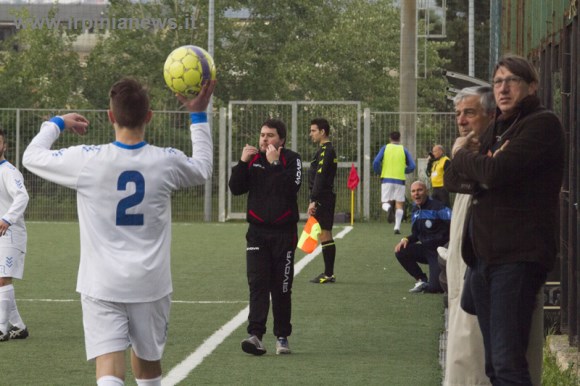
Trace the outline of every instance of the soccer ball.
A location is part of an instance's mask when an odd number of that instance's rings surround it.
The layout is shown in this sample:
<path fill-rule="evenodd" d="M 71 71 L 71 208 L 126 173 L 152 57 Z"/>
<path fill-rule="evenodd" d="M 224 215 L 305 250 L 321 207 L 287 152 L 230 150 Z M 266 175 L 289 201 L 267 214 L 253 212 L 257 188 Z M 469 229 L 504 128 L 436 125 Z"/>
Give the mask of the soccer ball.
<path fill-rule="evenodd" d="M 192 96 L 196 95 L 200 92 L 202 85 L 202 81 L 216 79 L 216 68 L 213 59 L 209 53 L 202 48 L 192 45 L 188 45 L 177 48 L 168 55 L 164 65 L 164 78 L 167 85 L 173 92 L 188 96 Z"/>

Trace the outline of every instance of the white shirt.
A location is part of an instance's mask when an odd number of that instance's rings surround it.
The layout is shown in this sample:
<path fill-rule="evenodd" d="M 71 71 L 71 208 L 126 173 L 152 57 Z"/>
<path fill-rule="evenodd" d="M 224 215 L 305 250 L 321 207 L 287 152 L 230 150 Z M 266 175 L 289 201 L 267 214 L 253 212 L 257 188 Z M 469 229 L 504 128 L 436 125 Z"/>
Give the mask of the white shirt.
<path fill-rule="evenodd" d="M 202 184 L 212 175 L 213 148 L 210 130 L 207 123 L 191 124 L 192 158 L 188 157 L 180 150 L 153 146 L 144 142 L 129 147 L 118 142 L 100 145 L 81 145 L 58 150 L 49 150 L 61 133 L 56 123 L 44 122 L 40 130 L 24 152 L 23 163 L 27 169 L 45 179 L 76 190 L 81 246 L 80 263 L 77 281 L 77 291 L 93 298 L 116 302 L 147 302 L 159 299 L 172 292 L 170 265 L 171 221 L 171 192 L 177 189 Z"/>
<path fill-rule="evenodd" d="M 5 235 L 0 238 L 0 247 L 11 247 L 26 252 L 27 234 L 24 219 L 24 215 L 29 199 L 27 191 L 24 184 L 23 176 L 19 170 L 6 160 L 0 161 L 0 209 L 1 219 L 11 224 Z"/>

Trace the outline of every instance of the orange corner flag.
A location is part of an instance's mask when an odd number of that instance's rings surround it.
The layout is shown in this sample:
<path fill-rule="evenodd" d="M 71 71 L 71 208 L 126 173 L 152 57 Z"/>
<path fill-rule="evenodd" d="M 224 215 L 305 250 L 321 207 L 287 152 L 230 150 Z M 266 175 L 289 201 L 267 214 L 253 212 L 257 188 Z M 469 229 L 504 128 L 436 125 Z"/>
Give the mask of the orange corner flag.
<path fill-rule="evenodd" d="M 321 232 L 321 228 L 317 220 L 311 215 L 305 225 L 304 229 L 298 242 L 298 247 L 303 251 L 307 253 L 312 253 L 316 248 L 318 244 L 318 239 Z"/>
<path fill-rule="evenodd" d="M 349 189 L 354 191 L 357 187 L 359 183 L 360 180 L 356 169 L 353 162 L 350 172 L 347 184 L 348 188 Z"/>

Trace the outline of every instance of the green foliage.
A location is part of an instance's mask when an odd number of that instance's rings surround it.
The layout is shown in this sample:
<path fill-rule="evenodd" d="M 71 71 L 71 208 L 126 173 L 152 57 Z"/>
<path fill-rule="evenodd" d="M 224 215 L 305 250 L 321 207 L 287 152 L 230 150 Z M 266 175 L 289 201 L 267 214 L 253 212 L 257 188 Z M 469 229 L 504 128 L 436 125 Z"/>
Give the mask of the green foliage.
<path fill-rule="evenodd" d="M 77 36 L 76 32 L 63 28 L 49 28 L 45 25 L 44 28 L 30 28 L 22 29 L 15 35 L 9 39 L 0 43 L 0 107 L 26 107 L 43 108 L 59 106 L 80 108 L 85 105 L 82 90 L 83 77 L 78 55 L 72 50 L 72 44 Z M 25 9 L 21 14 L 14 16 L 26 19 L 29 15 Z M 54 16 L 57 11 L 56 5 L 49 13 L 49 17 Z"/>
<path fill-rule="evenodd" d="M 215 3 L 215 59 L 219 79 L 213 104 L 218 107 L 231 100 L 349 100 L 362 101 L 364 107 L 393 111 L 398 108 L 400 19 L 399 11 L 392 0 L 295 0 L 284 2 L 269 0 L 223 0 Z M 37 107 L 107 108 L 110 84 L 124 76 L 134 76 L 148 85 L 152 98 L 152 108 L 158 110 L 177 110 L 179 104 L 164 83 L 162 69 L 166 56 L 179 45 L 192 44 L 208 48 L 208 2 L 200 0 L 166 0 L 154 2 L 134 2 L 127 0 L 112 0 L 103 16 L 108 19 L 173 20 L 174 24 L 159 28 L 97 28 L 98 42 L 81 67 L 77 56 L 72 50 L 72 41 L 82 31 L 67 29 L 20 30 L 13 41 L 3 46 L 0 64 L 0 99 L 2 106 Z M 427 47 L 428 77 L 418 83 L 420 110 L 445 109 L 445 84 L 440 71 L 447 64 L 438 52 L 450 47 L 449 43 L 429 42 Z M 28 49 L 14 52 L 11 47 L 15 44 Z"/>
<path fill-rule="evenodd" d="M 455 43 L 453 46 L 443 49 L 440 54 L 444 57 L 448 58 L 450 62 L 447 69 L 451 71 L 468 74 L 468 2 L 461 0 L 447 0 L 447 40 Z M 489 56 L 490 0 L 479 0 L 474 2 L 474 73 L 475 77 L 485 80 L 490 78 L 488 66 L 489 66 Z"/>
<path fill-rule="evenodd" d="M 544 357 L 542 379 L 542 385 L 559 386 L 576 386 L 580 384 L 580 379 L 576 368 L 572 364 L 567 370 L 561 370 L 558 365 L 554 356 L 546 346 L 544 349 Z"/>

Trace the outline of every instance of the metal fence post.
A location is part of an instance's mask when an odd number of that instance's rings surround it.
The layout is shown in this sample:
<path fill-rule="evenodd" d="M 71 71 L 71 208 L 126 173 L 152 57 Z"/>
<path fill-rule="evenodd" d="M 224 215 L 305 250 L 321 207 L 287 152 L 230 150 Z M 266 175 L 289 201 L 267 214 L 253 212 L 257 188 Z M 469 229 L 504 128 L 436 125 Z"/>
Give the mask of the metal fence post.
<path fill-rule="evenodd" d="M 370 127 L 371 123 L 370 118 L 371 113 L 369 108 L 365 108 L 363 115 L 363 163 L 363 198 L 363 219 L 370 220 L 370 187 L 371 153 L 370 147 L 371 143 Z"/>
<path fill-rule="evenodd" d="M 227 174 L 226 157 L 227 129 L 226 131 L 227 123 L 227 113 L 226 108 L 223 107 L 219 109 L 219 159 L 218 182 L 218 222 L 226 222 L 226 198 L 227 180 L 226 181 Z"/>

